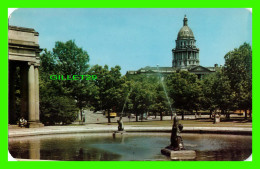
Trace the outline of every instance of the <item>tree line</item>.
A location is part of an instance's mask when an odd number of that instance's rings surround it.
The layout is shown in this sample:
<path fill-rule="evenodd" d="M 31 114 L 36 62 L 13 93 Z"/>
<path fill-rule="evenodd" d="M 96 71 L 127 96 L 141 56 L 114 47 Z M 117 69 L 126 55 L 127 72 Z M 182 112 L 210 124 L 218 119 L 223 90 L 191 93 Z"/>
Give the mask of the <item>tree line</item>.
<path fill-rule="evenodd" d="M 246 43 L 235 49 L 229 52 L 224 56 L 225 60 L 225 65 L 218 68 L 216 72 L 206 76 L 200 81 L 195 74 L 184 71 L 163 76 L 164 81 L 160 81 L 162 77 L 157 74 L 149 75 L 142 74 L 131 76 L 122 75 L 120 66 L 113 67 L 96 65 L 90 66 L 89 61 L 90 57 L 86 51 L 76 45 L 74 41 L 71 40 L 66 42 L 57 42 L 51 52 L 45 49 L 41 55 L 40 80 L 40 103 L 41 121 L 46 124 L 52 124 L 59 123 L 68 124 L 72 122 L 76 119 L 78 110 L 82 114 L 84 109 L 89 109 L 95 111 L 107 111 L 109 116 L 110 111 L 114 111 L 119 114 L 123 111 L 124 115 L 134 114 L 138 122 L 138 116 L 142 117 L 147 113 L 156 115 L 159 114 L 162 121 L 165 114 L 172 115 L 172 109 L 180 113 L 184 116 L 186 112 L 197 112 L 201 110 L 209 111 L 213 114 L 217 109 L 229 119 L 229 112 L 235 110 L 249 110 L 251 116 L 252 110 L 252 50 L 250 45 Z M 94 80 L 50 80 L 50 75 L 95 75 L 98 77 Z M 108 115 L 108 123 L 111 119 Z M 167 92 L 168 98 L 166 97 Z"/>

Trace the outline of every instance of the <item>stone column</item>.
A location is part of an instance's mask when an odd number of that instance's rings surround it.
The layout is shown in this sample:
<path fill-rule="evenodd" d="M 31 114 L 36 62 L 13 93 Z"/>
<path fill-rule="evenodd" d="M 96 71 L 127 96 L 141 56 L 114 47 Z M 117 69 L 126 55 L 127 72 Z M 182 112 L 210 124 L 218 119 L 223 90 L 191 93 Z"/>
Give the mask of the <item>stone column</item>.
<path fill-rule="evenodd" d="M 199 64 L 199 54 L 200 53 L 196 52 L 196 59 L 198 62 L 198 66 Z"/>
<path fill-rule="evenodd" d="M 193 64 L 196 65 L 196 61 L 194 53 L 194 51 L 192 51 Z"/>
<path fill-rule="evenodd" d="M 36 121 L 35 116 L 35 76 L 34 67 L 33 63 L 29 62 L 28 65 L 29 65 L 28 78 L 28 108 L 29 114 L 28 119 L 29 123 L 35 122 Z"/>
<path fill-rule="evenodd" d="M 184 67 L 185 63 L 184 65 L 184 60 L 182 56 L 183 55 L 180 55 L 181 59 L 181 66 Z"/>
<path fill-rule="evenodd" d="M 35 118 L 36 122 L 40 123 L 38 122 L 40 122 L 40 118 L 39 105 L 39 75 L 38 66 L 40 65 L 35 65 L 34 69 L 35 75 L 34 77 L 35 81 Z"/>
<path fill-rule="evenodd" d="M 189 54 L 187 50 L 186 54 L 187 60 L 187 65 L 189 65 Z"/>
<path fill-rule="evenodd" d="M 16 115 L 16 107 L 15 100 L 16 102 L 15 93 L 15 80 L 17 77 L 15 76 L 16 72 L 16 67 L 15 63 L 9 61 L 9 65 L 8 80 L 8 106 L 9 124 L 16 124 L 16 122 L 18 119 L 18 117 Z"/>

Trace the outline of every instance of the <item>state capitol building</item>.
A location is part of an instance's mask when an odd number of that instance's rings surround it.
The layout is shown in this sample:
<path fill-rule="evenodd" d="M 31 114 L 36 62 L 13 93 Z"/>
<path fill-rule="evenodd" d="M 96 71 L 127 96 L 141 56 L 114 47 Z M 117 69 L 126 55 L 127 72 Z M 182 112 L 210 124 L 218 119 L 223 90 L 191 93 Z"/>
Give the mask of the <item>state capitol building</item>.
<path fill-rule="evenodd" d="M 187 71 L 189 72 L 197 75 L 200 80 L 204 75 L 209 74 L 216 71 L 217 64 L 216 63 L 214 67 L 204 67 L 200 65 L 199 54 L 199 48 L 196 47 L 196 40 L 194 35 L 191 29 L 188 25 L 188 20 L 186 16 L 186 14 L 183 20 L 183 25 L 179 32 L 177 36 L 176 45 L 174 49 L 172 49 L 172 67 L 152 67 L 148 66 L 144 68 L 142 68 L 136 71 L 127 71 L 126 75 L 128 76 L 140 74 L 145 74 L 150 75 L 156 73 L 158 73 L 158 71 L 163 74 L 168 74 L 177 72 L 182 71 Z"/>

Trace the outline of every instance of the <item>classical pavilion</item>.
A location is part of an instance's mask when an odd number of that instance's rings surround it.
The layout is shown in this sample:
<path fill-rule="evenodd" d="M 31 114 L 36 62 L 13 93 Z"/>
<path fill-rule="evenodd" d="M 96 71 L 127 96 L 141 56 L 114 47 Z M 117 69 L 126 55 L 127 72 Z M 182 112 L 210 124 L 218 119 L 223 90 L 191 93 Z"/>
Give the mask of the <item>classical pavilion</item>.
<path fill-rule="evenodd" d="M 28 122 L 28 127 L 40 127 L 44 125 L 40 121 L 39 98 L 39 73 L 40 59 L 39 55 L 42 50 L 39 46 L 38 40 L 39 34 L 34 29 L 14 26 L 9 26 L 8 29 L 8 124 L 17 124 L 17 123 L 21 117 L 25 118 Z"/>

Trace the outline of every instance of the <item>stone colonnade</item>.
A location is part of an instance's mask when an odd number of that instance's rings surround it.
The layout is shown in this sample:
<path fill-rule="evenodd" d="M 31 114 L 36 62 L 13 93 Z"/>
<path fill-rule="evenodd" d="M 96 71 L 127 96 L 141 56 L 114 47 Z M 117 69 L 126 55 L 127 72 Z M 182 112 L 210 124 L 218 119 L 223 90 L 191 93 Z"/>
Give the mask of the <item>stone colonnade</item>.
<path fill-rule="evenodd" d="M 16 124 L 20 117 L 24 117 L 28 122 L 29 123 L 29 127 L 39 127 L 43 125 L 40 122 L 39 98 L 39 63 L 27 62 L 22 62 L 13 61 L 9 62 L 9 124 Z M 16 90 L 15 87 L 15 79 L 18 78 L 16 74 L 17 72 L 20 76 L 20 83 L 19 83 L 21 95 L 20 106 L 20 113 L 17 115 L 16 113 L 18 108 L 16 105 L 16 99 L 17 101 L 15 94 Z M 17 67 L 20 67 L 19 71 L 17 71 Z"/>
<path fill-rule="evenodd" d="M 180 51 L 178 52 L 174 52 L 173 55 L 173 67 L 182 67 L 192 65 L 199 65 L 199 53 L 196 51 Z"/>

